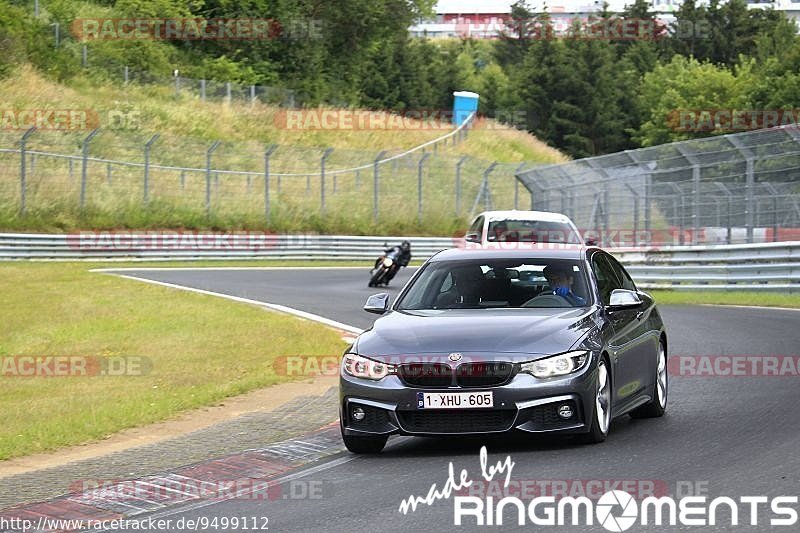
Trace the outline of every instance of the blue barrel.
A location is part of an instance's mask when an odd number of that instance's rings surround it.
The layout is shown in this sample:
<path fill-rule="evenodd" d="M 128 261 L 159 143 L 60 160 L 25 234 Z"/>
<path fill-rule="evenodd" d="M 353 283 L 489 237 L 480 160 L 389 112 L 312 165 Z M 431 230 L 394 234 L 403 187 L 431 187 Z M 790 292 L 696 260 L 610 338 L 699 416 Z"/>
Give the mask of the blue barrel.
<path fill-rule="evenodd" d="M 479 94 L 473 92 L 463 91 L 454 91 L 453 118 L 453 123 L 457 126 L 462 125 L 470 115 L 477 112 L 479 100 Z"/>

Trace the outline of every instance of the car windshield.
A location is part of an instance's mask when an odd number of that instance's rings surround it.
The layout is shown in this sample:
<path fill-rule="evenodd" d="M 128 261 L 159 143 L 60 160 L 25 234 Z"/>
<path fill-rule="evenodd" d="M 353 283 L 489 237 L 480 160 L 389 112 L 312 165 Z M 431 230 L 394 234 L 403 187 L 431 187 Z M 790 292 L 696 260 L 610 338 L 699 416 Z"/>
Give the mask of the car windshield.
<path fill-rule="evenodd" d="M 413 282 L 397 304 L 396 310 L 463 309 L 503 308 L 582 307 L 591 303 L 582 262 L 574 260 L 528 258 L 523 260 L 500 259 L 436 261 L 429 263 Z"/>
<path fill-rule="evenodd" d="M 558 243 L 581 244 L 580 238 L 576 231 L 570 224 L 563 222 L 535 220 L 521 220 L 506 219 L 489 222 L 487 241 L 494 242 L 525 242 Z"/>

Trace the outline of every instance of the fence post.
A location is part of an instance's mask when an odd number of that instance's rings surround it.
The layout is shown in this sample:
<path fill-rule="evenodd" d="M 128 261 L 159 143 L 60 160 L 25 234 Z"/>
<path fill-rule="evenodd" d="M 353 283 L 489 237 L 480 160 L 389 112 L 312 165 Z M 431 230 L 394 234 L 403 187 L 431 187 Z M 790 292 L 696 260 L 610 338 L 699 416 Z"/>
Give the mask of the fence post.
<path fill-rule="evenodd" d="M 60 26 L 58 22 L 51 24 L 51 26 L 54 26 L 54 34 L 55 48 L 58 48 L 60 44 Z"/>
<path fill-rule="evenodd" d="M 206 82 L 205 78 L 200 80 L 201 92 L 201 101 L 204 102 L 206 101 Z"/>
<path fill-rule="evenodd" d="M 109 163 L 107 165 L 107 184 L 109 184 L 109 186 L 112 182 L 112 165 L 113 164 Z"/>
<path fill-rule="evenodd" d="M 519 180 L 517 175 L 521 173 L 526 165 L 523 161 L 516 169 L 514 175 L 514 210 L 518 209 L 519 201 Z"/>
<path fill-rule="evenodd" d="M 265 215 L 265 219 L 268 225 L 270 220 L 270 159 L 273 152 L 278 148 L 278 144 L 272 144 L 266 150 L 264 156 L 264 173 L 265 183 L 264 187 Z"/>
<path fill-rule="evenodd" d="M 126 64 L 124 67 L 124 83 L 126 86 L 129 82 L 129 68 Z"/>
<path fill-rule="evenodd" d="M 778 202 L 779 192 L 771 183 L 763 181 L 759 183 L 766 189 L 767 189 L 771 196 L 773 213 L 772 214 L 772 224 L 773 234 L 772 241 L 777 243 L 778 239 L 779 222 L 778 219 Z"/>
<path fill-rule="evenodd" d="M 746 201 L 745 215 L 746 219 L 747 243 L 754 243 L 754 213 L 755 209 L 754 186 L 754 159 L 751 157 L 747 157 L 746 162 L 746 181 L 745 185 Z"/>
<path fill-rule="evenodd" d="M 82 147 L 82 164 L 81 179 L 80 202 L 80 208 L 83 209 L 85 205 L 85 200 L 87 180 L 88 154 L 89 148 L 89 144 L 94 137 L 100 132 L 99 128 L 94 130 L 84 139 Z"/>
<path fill-rule="evenodd" d="M 430 153 L 424 153 L 420 159 L 418 163 L 418 220 L 421 224 L 423 213 L 423 181 L 424 165 L 426 160 L 430 157 Z"/>
<path fill-rule="evenodd" d="M 492 162 L 483 173 L 483 178 L 480 190 L 472 209 L 472 212 L 475 212 L 482 196 L 484 204 L 484 210 L 491 210 L 491 196 L 489 184 L 489 176 L 498 164 L 497 162 Z"/>
<path fill-rule="evenodd" d="M 144 150 L 144 172 L 143 195 L 143 201 L 145 205 L 149 202 L 149 178 L 150 156 L 150 151 L 153 144 L 159 137 L 159 134 L 154 134 L 151 138 L 145 145 Z"/>
<path fill-rule="evenodd" d="M 255 85 L 251 85 L 250 88 L 250 101 L 251 107 L 255 105 L 256 96 L 255 95 Z"/>
<path fill-rule="evenodd" d="M 465 163 L 469 156 L 464 156 L 456 163 L 455 186 L 455 212 L 456 216 L 460 216 L 461 208 L 461 166 Z"/>
<path fill-rule="evenodd" d="M 382 150 L 376 157 L 374 161 L 373 174 L 373 210 L 374 222 L 377 224 L 379 216 L 379 164 L 387 152 Z"/>
<path fill-rule="evenodd" d="M 633 232 L 633 241 L 632 246 L 638 246 L 638 239 L 639 217 L 639 208 L 640 196 L 636 189 L 629 184 L 630 183 L 625 183 L 625 187 L 629 189 L 629 190 L 633 196 L 634 202 L 634 209 Z"/>
<path fill-rule="evenodd" d="M 180 84 L 179 71 L 175 69 L 174 73 L 175 83 L 175 96 L 178 97 L 180 93 Z"/>
<path fill-rule="evenodd" d="M 74 161 L 71 156 L 68 160 L 68 170 L 70 179 L 74 178 Z"/>
<path fill-rule="evenodd" d="M 185 170 L 182 170 L 180 174 L 180 182 L 181 190 L 184 190 L 185 188 Z"/>
<path fill-rule="evenodd" d="M 26 147 L 27 139 L 36 131 L 36 127 L 32 127 L 23 134 L 20 140 L 20 185 L 21 189 L 20 206 L 20 215 L 24 215 L 26 211 Z"/>
<path fill-rule="evenodd" d="M 320 163 L 320 197 L 321 201 L 320 206 L 320 211 L 321 215 L 325 215 L 325 170 L 326 162 L 328 158 L 333 151 L 333 148 L 327 148 L 324 152 L 321 158 Z"/>
<path fill-rule="evenodd" d="M 211 185 L 212 171 L 211 167 L 212 155 L 216 149 L 220 146 L 221 142 L 216 140 L 209 148 L 206 155 L 206 197 L 205 201 L 206 205 L 206 218 L 210 217 L 211 209 Z"/>
<path fill-rule="evenodd" d="M 226 103 L 230 105 L 232 97 L 231 92 L 231 82 L 226 82 Z"/>

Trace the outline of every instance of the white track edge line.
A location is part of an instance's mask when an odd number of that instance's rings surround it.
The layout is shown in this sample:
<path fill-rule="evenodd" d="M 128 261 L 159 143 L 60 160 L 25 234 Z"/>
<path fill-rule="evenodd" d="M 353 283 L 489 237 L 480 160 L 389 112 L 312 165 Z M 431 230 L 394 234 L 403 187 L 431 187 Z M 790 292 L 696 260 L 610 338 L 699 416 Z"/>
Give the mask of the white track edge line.
<path fill-rule="evenodd" d="M 242 303 L 260 306 L 279 312 L 290 314 L 300 318 L 316 322 L 341 330 L 358 335 L 362 333 L 362 329 L 301 310 L 282 305 L 256 300 L 185 286 L 122 274 L 112 274 L 119 277 L 176 289 L 207 295 L 219 297 Z"/>

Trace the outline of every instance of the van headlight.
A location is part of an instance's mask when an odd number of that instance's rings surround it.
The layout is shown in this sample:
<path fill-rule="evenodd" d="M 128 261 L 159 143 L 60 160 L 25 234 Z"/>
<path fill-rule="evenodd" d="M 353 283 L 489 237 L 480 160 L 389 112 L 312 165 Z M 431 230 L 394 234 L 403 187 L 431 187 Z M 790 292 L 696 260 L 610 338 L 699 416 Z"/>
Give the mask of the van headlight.
<path fill-rule="evenodd" d="M 578 371 L 585 365 L 589 358 L 589 351 L 574 351 L 550 357 L 528 362 L 522 363 L 520 370 L 521 372 L 530 374 L 537 378 L 546 378 L 566 375 Z"/>
<path fill-rule="evenodd" d="M 396 366 L 369 359 L 353 353 L 346 353 L 343 358 L 342 367 L 342 372 L 354 377 L 375 380 L 379 380 L 390 374 L 396 374 Z"/>

